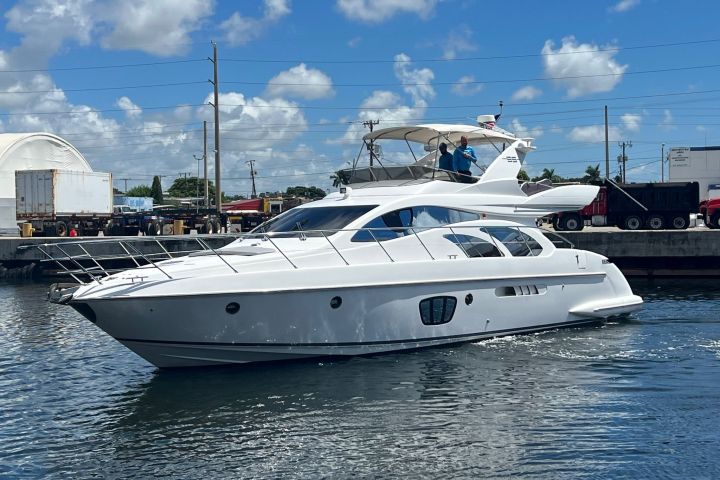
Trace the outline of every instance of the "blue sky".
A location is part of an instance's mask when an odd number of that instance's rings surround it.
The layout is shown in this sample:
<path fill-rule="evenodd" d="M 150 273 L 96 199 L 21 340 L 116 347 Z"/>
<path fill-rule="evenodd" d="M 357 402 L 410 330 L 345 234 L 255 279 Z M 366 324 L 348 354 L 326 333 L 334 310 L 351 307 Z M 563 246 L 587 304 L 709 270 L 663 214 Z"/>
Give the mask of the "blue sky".
<path fill-rule="evenodd" d="M 218 42 L 221 118 L 222 186 L 227 195 L 250 193 L 248 160 L 255 160 L 258 191 L 275 191 L 299 184 L 330 189 L 329 175 L 357 156 L 363 120 L 381 120 L 377 128 L 408 123 L 472 123 L 477 114 L 496 113 L 499 99 L 506 103 L 500 127 L 535 137 L 538 150 L 527 157 L 526 169 L 533 176 L 548 167 L 565 176 L 581 176 L 588 165 L 600 164 L 604 173 L 603 105 L 609 105 L 611 173 L 617 171 L 618 140 L 632 140 L 627 173 L 628 181 L 659 181 L 661 147 L 720 145 L 720 34 L 717 29 L 720 2 L 688 0 L 682 3 L 660 0 L 482 2 L 474 0 L 263 0 L 224 1 L 196 0 L 23 0 L 15 2 L 2 3 L 0 38 L 0 132 L 48 131 L 66 138 L 82 152 L 95 170 L 113 172 L 116 187 L 149 184 L 153 175 L 162 175 L 165 189 L 180 175 L 196 175 L 202 148 L 202 121 L 208 120 L 210 158 L 213 150 L 213 113 L 206 105 L 212 94 L 211 40 Z"/>

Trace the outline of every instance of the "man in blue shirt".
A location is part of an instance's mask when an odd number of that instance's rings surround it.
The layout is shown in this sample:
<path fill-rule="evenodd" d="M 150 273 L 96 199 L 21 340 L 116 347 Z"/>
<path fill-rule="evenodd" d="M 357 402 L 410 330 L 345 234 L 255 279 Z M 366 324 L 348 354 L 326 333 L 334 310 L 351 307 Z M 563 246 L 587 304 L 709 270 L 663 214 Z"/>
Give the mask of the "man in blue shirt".
<path fill-rule="evenodd" d="M 468 146 L 468 142 L 466 137 L 462 136 L 460 140 L 461 145 L 456 147 L 453 154 L 453 170 L 459 173 L 459 181 L 463 183 L 471 183 L 472 181 L 470 169 L 470 162 L 476 163 L 477 161 L 476 155 L 472 147 Z"/>
<path fill-rule="evenodd" d="M 441 170 L 452 171 L 454 170 L 453 165 L 453 155 L 448 152 L 446 143 L 440 143 L 439 146 L 440 155 L 439 160 L 439 164 L 438 168 Z"/>

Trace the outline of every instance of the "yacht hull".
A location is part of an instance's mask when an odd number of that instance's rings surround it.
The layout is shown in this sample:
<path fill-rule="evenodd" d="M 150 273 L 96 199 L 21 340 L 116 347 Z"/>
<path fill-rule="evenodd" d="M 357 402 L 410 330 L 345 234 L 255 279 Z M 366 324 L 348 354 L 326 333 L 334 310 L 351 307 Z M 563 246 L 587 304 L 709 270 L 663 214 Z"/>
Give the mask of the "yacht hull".
<path fill-rule="evenodd" d="M 119 297 L 70 301 L 71 305 L 128 348 L 158 367 L 181 367 L 364 355 L 417 349 L 598 322 L 607 317 L 627 313 L 640 307 L 642 301 L 634 295 L 618 298 L 604 274 L 528 279 L 522 281 L 484 280 L 354 288 L 328 288 L 303 290 L 154 297 Z M 437 297 L 456 298 L 455 308 L 449 321 L 439 325 L 423 324 L 420 302 Z M 600 305 L 607 298 L 613 298 L 613 307 L 606 316 L 584 307 L 590 301 Z"/>

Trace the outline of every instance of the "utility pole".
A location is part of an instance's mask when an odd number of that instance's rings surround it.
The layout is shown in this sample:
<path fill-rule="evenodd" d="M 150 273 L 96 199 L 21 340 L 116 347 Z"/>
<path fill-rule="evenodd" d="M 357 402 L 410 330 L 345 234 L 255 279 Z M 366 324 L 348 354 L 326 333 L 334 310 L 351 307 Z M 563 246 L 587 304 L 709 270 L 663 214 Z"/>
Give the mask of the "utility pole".
<path fill-rule="evenodd" d="M 626 165 L 627 157 L 625 152 L 627 148 L 632 148 L 632 141 L 623 141 L 618 143 L 618 147 L 619 145 L 622 149 L 622 155 L 621 159 L 622 167 L 622 173 L 621 177 L 622 183 L 626 183 Z"/>
<path fill-rule="evenodd" d="M 363 126 L 368 127 L 371 133 L 373 132 L 373 126 L 379 124 L 379 120 L 367 120 L 362 123 Z M 370 152 L 369 153 L 369 159 L 370 167 L 374 166 L 373 165 L 373 156 L 375 155 L 374 150 L 374 141 L 371 139 L 369 147 Z"/>
<path fill-rule="evenodd" d="M 205 188 L 204 201 L 204 205 L 206 209 L 210 209 L 209 200 L 209 183 L 208 174 L 207 151 L 207 121 L 203 121 L 203 127 L 204 137 L 203 148 L 204 170 L 204 184 Z"/>
<path fill-rule="evenodd" d="M 127 183 L 129 179 L 127 178 L 121 178 L 117 180 L 124 181 L 124 189 L 123 193 L 127 194 Z"/>
<path fill-rule="evenodd" d="M 664 163 L 665 159 L 664 152 L 665 143 L 661 143 L 661 156 L 660 160 L 661 166 L 661 182 L 664 182 Z"/>
<path fill-rule="evenodd" d="M 215 157 L 216 205 L 217 214 L 222 214 L 222 199 L 221 178 L 220 155 L 220 130 L 218 90 L 219 86 L 218 75 L 217 44 L 212 40 L 213 52 L 213 58 L 210 60 L 213 64 L 213 80 L 209 82 L 214 85 L 214 103 L 210 103 L 214 108 Z"/>
<path fill-rule="evenodd" d="M 199 188 L 200 182 L 199 184 L 200 178 L 200 162 L 203 158 L 197 156 L 193 154 L 194 159 L 198 162 L 197 167 L 196 188 L 196 194 L 195 198 L 196 206 L 196 213 L 199 212 Z"/>
<path fill-rule="evenodd" d="M 606 104 L 604 108 L 605 124 L 605 164 L 606 162 L 605 169 L 605 178 L 608 179 L 610 174 L 609 171 L 609 145 L 608 122 L 608 108 Z"/>
<path fill-rule="evenodd" d="M 250 160 L 246 162 L 250 165 L 250 171 L 252 182 L 252 191 L 251 198 L 253 199 L 257 198 L 255 180 L 255 176 L 257 172 L 255 171 L 254 166 L 255 160 Z"/>

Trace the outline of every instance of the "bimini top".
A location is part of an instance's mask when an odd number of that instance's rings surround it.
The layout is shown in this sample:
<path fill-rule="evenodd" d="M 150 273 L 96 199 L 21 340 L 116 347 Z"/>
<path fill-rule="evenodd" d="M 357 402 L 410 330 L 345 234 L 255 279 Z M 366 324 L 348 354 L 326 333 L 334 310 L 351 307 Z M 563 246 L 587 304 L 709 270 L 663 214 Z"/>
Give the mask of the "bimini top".
<path fill-rule="evenodd" d="M 387 139 L 402 140 L 433 146 L 442 141 L 448 141 L 452 144 L 459 144 L 462 136 L 467 137 L 469 144 L 489 144 L 499 142 L 510 143 L 519 139 L 514 135 L 502 129 L 491 129 L 480 126 L 441 124 L 422 124 L 405 126 L 391 127 L 370 132 L 363 137 L 364 142 Z"/>

